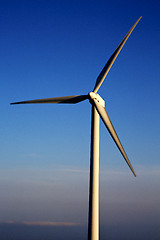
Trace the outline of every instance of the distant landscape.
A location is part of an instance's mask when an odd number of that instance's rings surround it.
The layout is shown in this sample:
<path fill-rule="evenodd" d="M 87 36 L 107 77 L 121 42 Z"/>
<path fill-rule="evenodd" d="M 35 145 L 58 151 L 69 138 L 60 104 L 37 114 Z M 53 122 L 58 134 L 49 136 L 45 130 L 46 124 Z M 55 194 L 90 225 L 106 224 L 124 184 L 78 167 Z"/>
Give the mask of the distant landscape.
<path fill-rule="evenodd" d="M 76 240 L 87 240 L 87 226 L 68 226 L 64 227 L 48 226 L 24 226 L 20 224 L 4 224 L 0 223 L 0 239 L 3 240 L 45 240 Z M 158 224 L 153 226 L 149 225 L 143 225 L 145 226 L 140 225 L 128 226 L 119 224 L 119 226 L 101 226 L 100 231 L 100 239 L 103 240 L 107 240 L 107 239 L 111 240 L 115 239 L 122 240 L 128 239 L 133 240 L 152 240 L 150 239 L 159 240 L 160 238 L 160 232 L 158 226 Z M 154 236 L 154 238 L 151 237 Z"/>

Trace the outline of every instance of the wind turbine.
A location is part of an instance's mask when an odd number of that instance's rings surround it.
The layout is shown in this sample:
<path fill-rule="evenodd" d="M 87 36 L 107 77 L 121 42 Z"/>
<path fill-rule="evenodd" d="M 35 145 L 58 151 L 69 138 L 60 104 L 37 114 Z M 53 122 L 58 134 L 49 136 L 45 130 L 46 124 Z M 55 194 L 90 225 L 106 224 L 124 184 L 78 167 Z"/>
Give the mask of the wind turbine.
<path fill-rule="evenodd" d="M 92 106 L 91 134 L 91 139 L 90 162 L 90 180 L 89 201 L 89 208 L 88 231 L 88 240 L 99 240 L 99 115 L 102 120 L 125 160 L 133 174 L 136 175 L 130 162 L 118 137 L 109 117 L 105 108 L 105 101 L 97 93 L 100 87 L 108 73 L 111 67 L 121 50 L 130 35 L 142 17 L 140 17 L 135 23 L 120 43 L 104 67 L 98 77 L 93 91 L 86 95 L 78 95 L 50 98 L 41 99 L 25 101 L 10 103 L 13 104 L 22 104 L 45 103 L 56 103 L 73 104 L 78 103 L 87 99 L 88 99 Z"/>

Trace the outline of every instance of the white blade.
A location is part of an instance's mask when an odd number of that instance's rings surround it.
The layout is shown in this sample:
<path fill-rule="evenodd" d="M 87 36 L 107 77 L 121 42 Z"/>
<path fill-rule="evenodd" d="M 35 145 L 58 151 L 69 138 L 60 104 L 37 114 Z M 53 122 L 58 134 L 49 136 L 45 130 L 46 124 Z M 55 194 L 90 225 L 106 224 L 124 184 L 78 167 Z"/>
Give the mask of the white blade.
<path fill-rule="evenodd" d="M 118 137 L 115 130 L 107 113 L 105 108 L 94 99 L 91 100 L 93 100 L 93 104 L 94 104 L 100 116 L 108 130 L 113 139 L 117 146 L 124 158 L 132 172 L 133 172 L 134 176 L 136 176 L 136 175 L 130 162 L 126 154 Z"/>
<path fill-rule="evenodd" d="M 11 103 L 11 105 L 16 104 L 27 104 L 42 103 L 69 103 L 74 104 L 85 100 L 88 99 L 88 95 L 75 95 L 71 96 L 60 97 L 50 98 L 40 99 L 32 100 L 24 101 Z"/>
<path fill-rule="evenodd" d="M 117 48 L 112 55 L 108 61 L 99 75 L 96 82 L 95 87 L 93 91 L 94 92 L 96 93 L 100 87 L 104 80 L 110 69 L 117 57 L 125 43 L 134 29 L 142 17 L 140 17 L 132 27 L 123 39 Z"/>

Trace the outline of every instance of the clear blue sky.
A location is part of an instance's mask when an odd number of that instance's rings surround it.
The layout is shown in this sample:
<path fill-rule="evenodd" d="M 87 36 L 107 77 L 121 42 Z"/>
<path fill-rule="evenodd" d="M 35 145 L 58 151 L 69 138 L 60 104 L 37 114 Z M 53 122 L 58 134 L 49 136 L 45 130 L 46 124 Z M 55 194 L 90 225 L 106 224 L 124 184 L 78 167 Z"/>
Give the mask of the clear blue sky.
<path fill-rule="evenodd" d="M 106 108 L 137 175 L 137 179 L 133 176 L 102 123 L 101 122 L 100 151 L 100 217 L 101 225 L 109 229 L 115 226 L 128 226 L 139 227 L 139 235 L 135 235 L 138 240 L 146 234 L 145 228 L 150 232 L 153 240 L 158 239 L 156 231 L 152 229 L 152 226 L 160 227 L 160 187 L 160 129 L 159 125 L 160 119 L 160 15 L 160 1 L 56 1 L 43 1 L 39 0 L 25 1 L 4 1 L 0 0 L 0 77 L 1 81 L 0 96 L 1 123 L 0 134 L 0 223 L 11 221 L 16 222 L 50 221 L 55 222 L 72 222 L 87 226 L 89 171 L 90 133 L 91 105 L 86 101 L 76 105 L 24 105 L 10 106 L 9 103 L 15 101 L 79 94 L 86 94 L 94 88 L 96 79 L 106 62 L 127 32 L 139 17 L 143 17 L 129 38 L 100 89 L 99 94 L 106 100 Z M 104 231 L 101 235 L 102 239 L 108 233 Z M 116 238 L 116 234 L 111 232 Z"/>

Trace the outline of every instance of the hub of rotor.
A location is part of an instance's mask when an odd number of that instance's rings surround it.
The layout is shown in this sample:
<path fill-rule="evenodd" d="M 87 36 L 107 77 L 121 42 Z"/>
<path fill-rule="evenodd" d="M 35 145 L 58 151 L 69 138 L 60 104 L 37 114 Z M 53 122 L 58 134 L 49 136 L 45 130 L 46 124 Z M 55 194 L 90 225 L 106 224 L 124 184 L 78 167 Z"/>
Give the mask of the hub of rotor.
<path fill-rule="evenodd" d="M 89 99 L 90 101 L 95 100 L 104 107 L 105 107 L 105 101 L 101 98 L 99 94 L 92 92 L 91 92 L 87 95 L 89 95 Z"/>

